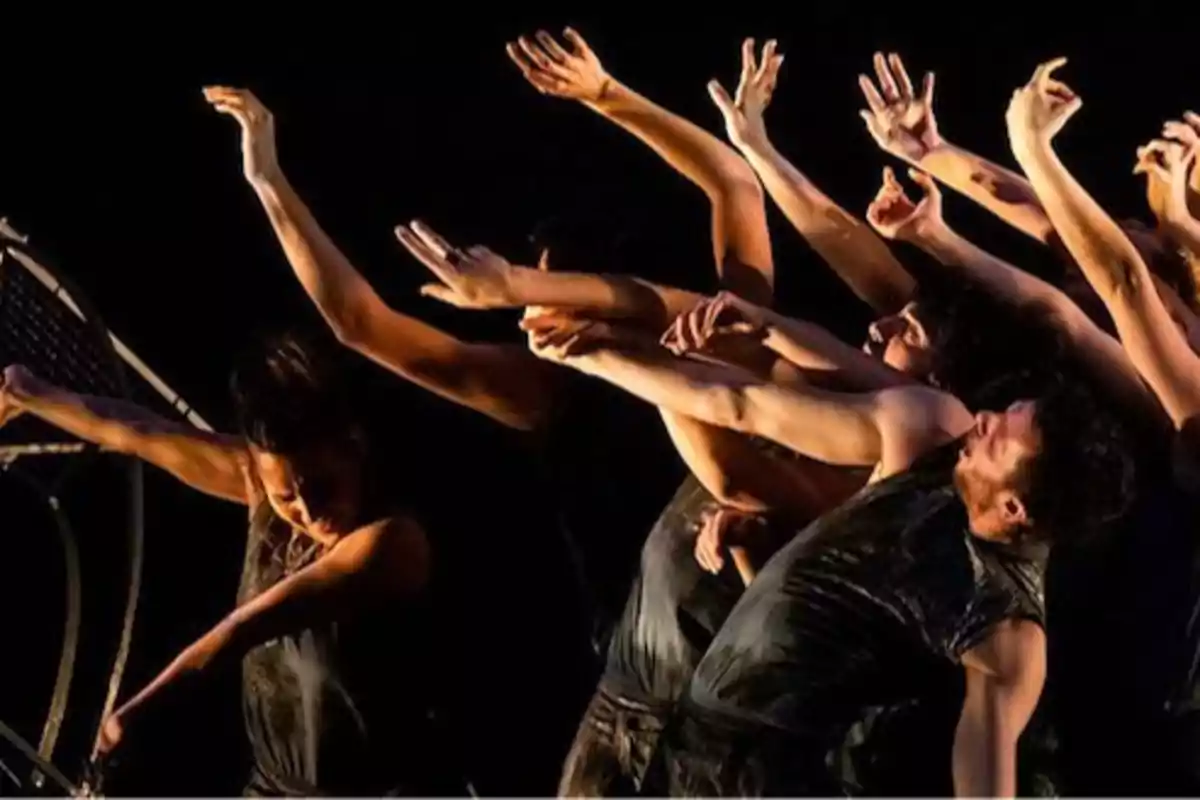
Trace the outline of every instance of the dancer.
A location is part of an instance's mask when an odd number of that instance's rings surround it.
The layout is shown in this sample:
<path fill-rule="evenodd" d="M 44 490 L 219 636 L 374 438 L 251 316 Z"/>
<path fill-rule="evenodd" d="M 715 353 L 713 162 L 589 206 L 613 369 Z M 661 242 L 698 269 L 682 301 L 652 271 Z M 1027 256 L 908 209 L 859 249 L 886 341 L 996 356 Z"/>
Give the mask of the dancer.
<path fill-rule="evenodd" d="M 933 109 L 935 78 L 932 72 L 926 74 L 918 94 L 899 54 L 874 54 L 875 83 L 865 74 L 858 79 L 868 107 L 860 112 L 873 139 L 883 151 L 912 165 L 977 203 L 1025 235 L 1051 246 L 1064 262 L 1062 286 L 1083 310 L 1110 331 L 1112 323 L 1091 287 L 1082 278 L 1080 266 L 1064 248 L 1041 200 L 1026 178 L 970 152 L 942 136 Z M 1200 348 L 1200 321 L 1195 317 L 1200 301 L 1193 275 L 1173 247 L 1169 246 L 1169 228 L 1155 232 L 1136 220 L 1125 220 L 1120 224 L 1151 267 L 1154 283 L 1176 322 L 1188 331 L 1193 345 Z"/>
<path fill-rule="evenodd" d="M 367 465 L 366 440 L 341 391 L 339 378 L 313 347 L 286 336 L 250 357 L 234 373 L 231 381 L 241 436 L 213 435 L 160 418 L 127 402 L 73 394 L 46 384 L 19 366 L 7 367 L 0 391 L 0 420 L 24 411 L 100 447 L 145 460 L 202 492 L 250 507 L 250 528 L 237 608 L 104 721 L 97 756 L 108 755 L 139 728 L 141 718 L 163 698 L 225 663 L 242 660 L 245 721 L 254 761 L 246 793 L 259 796 L 376 795 L 396 793 L 459 794 L 464 790 L 447 769 L 428 718 L 434 702 L 429 595 L 433 556 L 428 538 L 391 487 L 382 486 Z"/>
<path fill-rule="evenodd" d="M 1196 419 L 1200 412 L 1200 358 L 1172 316 L 1161 292 L 1156 291 L 1149 266 L 1131 239 L 1079 184 L 1062 163 L 1052 145 L 1055 136 L 1083 104 L 1079 97 L 1052 74 L 1067 62 L 1060 58 L 1040 65 L 1029 82 L 1015 91 L 1006 116 L 1010 143 L 1015 156 L 1059 236 L 1110 313 L 1129 358 L 1161 402 L 1179 434 L 1179 452 L 1187 462 L 1176 466 L 1193 467 L 1197 451 Z M 1141 719 L 1138 734 L 1151 742 L 1147 751 L 1131 761 L 1143 770 L 1140 783 L 1174 794 L 1194 794 L 1200 784 L 1200 768 L 1196 759 L 1197 693 L 1196 653 L 1200 653 L 1200 632 L 1196 628 L 1195 572 L 1189 593 L 1173 597 L 1174 613 L 1167 618 L 1181 623 L 1171 639 L 1182 646 L 1174 652 L 1178 666 L 1169 683 L 1152 686 L 1158 707 Z M 1187 175 L 1196 147 L 1176 141 L 1164 143 L 1161 175 L 1181 206 L 1186 204 Z M 1177 221 L 1186 229 L 1200 230 L 1200 222 L 1181 214 Z M 1176 476 L 1188 482 L 1195 469 L 1178 470 Z M 1183 564 L 1194 570 L 1194 559 Z M 1159 577 L 1146 575 L 1147 583 Z"/>
<path fill-rule="evenodd" d="M 820 519 L 777 553 L 749 587 L 706 653 L 659 749 L 663 768 L 651 788 L 673 794 L 708 795 L 827 793 L 833 791 L 824 756 L 864 707 L 911 690 L 902 683 L 918 667 L 952 661 L 964 667 L 967 690 L 954 744 L 953 771 L 959 794 L 999 797 L 1014 792 L 1016 740 L 1037 703 L 1045 668 L 1038 545 L 1107 517 L 1122 505 L 1131 470 L 1104 415 L 1080 392 L 1067 389 L 1015 403 L 1002 412 L 972 415 L 956 398 L 934 389 L 913 386 L 855 395 L 772 384 L 730 367 L 607 349 L 594 322 L 542 317 L 535 352 L 612 383 L 641 398 L 751 435 L 760 435 L 832 464 L 874 466 L 874 484 L 837 511 Z M 1062 473 L 1078 479 L 1063 486 Z"/>
<path fill-rule="evenodd" d="M 788 463 L 752 450 L 747 439 L 662 409 L 669 434 L 695 474 L 677 492 L 647 538 L 632 592 L 611 639 L 606 668 L 568 755 L 559 788 L 560 796 L 602 796 L 625 793 L 639 787 L 660 733 L 695 666 L 741 592 L 743 581 L 725 571 L 717 542 L 735 544 L 728 511 L 712 515 L 697 543 L 693 545 L 702 515 L 715 499 L 746 512 L 772 510 L 808 519 L 848 495 L 854 484 L 824 465 Z M 718 273 L 724 286 L 768 304 L 773 294 L 773 264 L 761 188 L 742 158 L 707 132 L 653 103 L 610 75 L 580 34 L 567 28 L 568 50 L 543 31 L 510 44 L 507 52 L 528 81 L 543 94 L 574 100 L 638 137 L 708 196 L 712 209 L 712 239 Z M 752 40 L 743 45 L 741 89 L 746 102 L 761 108 L 769 103 L 783 58 L 771 40 L 757 59 Z M 443 276 L 446 247 L 421 259 Z M 735 549 L 735 560 L 743 580 L 751 577 L 754 569 Z M 736 478 L 752 471 L 759 475 L 756 482 Z M 759 484 L 757 496 L 742 489 Z"/>

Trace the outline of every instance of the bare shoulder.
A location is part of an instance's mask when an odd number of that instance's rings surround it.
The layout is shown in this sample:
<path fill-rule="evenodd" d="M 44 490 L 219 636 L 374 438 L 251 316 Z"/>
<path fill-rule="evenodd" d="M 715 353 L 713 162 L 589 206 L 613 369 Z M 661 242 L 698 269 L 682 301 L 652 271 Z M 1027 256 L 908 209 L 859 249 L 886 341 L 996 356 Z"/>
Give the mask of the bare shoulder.
<path fill-rule="evenodd" d="M 908 468 L 913 462 L 934 448 L 939 447 L 965 434 L 974 425 L 974 417 L 961 401 L 949 393 L 924 385 L 905 385 L 885 389 L 876 393 L 874 400 L 876 417 L 883 443 L 882 473 L 893 474 Z"/>
<path fill-rule="evenodd" d="M 1001 682 L 1017 684 L 1029 682 L 1041 682 L 1044 678 L 1046 663 L 1046 635 L 1042 626 L 1035 621 L 1024 619 L 1010 619 L 998 623 L 989 630 L 987 637 L 972 649 L 963 654 L 962 660 L 963 666 L 975 672 Z"/>
<path fill-rule="evenodd" d="M 392 588 L 418 592 L 428 584 L 432 564 L 432 551 L 426 531 L 414 518 L 405 514 L 398 514 L 377 520 L 349 534 L 338 546 L 347 558 L 355 560 Z"/>

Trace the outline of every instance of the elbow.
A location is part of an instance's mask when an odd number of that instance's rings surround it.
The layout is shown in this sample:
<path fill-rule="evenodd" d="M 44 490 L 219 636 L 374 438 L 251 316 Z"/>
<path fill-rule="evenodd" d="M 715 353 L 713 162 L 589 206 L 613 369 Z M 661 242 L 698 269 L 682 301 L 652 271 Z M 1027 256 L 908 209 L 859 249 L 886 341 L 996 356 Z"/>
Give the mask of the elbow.
<path fill-rule="evenodd" d="M 738 157 L 707 192 L 710 202 L 716 207 L 728 206 L 738 208 L 765 206 L 765 192 L 756 174 L 745 161 Z"/>

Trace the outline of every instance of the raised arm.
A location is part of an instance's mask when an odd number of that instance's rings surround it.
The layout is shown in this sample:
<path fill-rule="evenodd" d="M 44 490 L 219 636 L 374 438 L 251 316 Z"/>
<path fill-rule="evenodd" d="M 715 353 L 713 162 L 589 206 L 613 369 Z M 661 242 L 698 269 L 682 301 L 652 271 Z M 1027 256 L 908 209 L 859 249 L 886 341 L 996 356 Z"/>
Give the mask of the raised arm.
<path fill-rule="evenodd" d="M 885 243 L 862 221 L 839 206 L 776 150 L 768 136 L 762 116 L 775 88 L 782 56 L 764 57 L 762 66 L 755 69 L 752 49 L 744 47 L 742 76 L 732 99 L 716 80 L 709 83 L 709 92 L 723 117 L 729 139 L 740 151 L 762 181 L 772 199 L 796 229 L 856 295 L 880 314 L 894 313 L 910 299 L 914 289 L 914 281 Z"/>
<path fill-rule="evenodd" d="M 805 385 L 781 386 L 736 367 L 677 358 L 670 354 L 596 349 L 585 326 L 566 325 L 556 330 L 547 330 L 532 343 L 537 354 L 612 383 L 645 401 L 709 424 L 774 441 L 798 453 L 828 464 L 861 467 L 883 464 L 879 474 L 885 476 L 905 468 L 930 447 L 966 432 L 974 419 L 956 399 L 930 388 L 916 385 L 856 394 L 832 392 Z"/>
<path fill-rule="evenodd" d="M 714 253 L 722 284 L 764 304 L 770 301 L 774 281 L 769 238 L 746 238 L 738 232 L 752 228 L 767 229 L 761 187 L 748 165 L 733 149 L 691 122 L 659 106 L 608 74 L 593 51 L 578 33 L 568 27 L 563 35 L 572 48 L 568 51 L 543 30 L 535 38 L 523 37 L 508 46 L 508 53 L 528 81 L 542 93 L 575 100 L 639 138 L 672 167 L 704 192 L 711 204 Z M 764 53 L 764 69 L 774 58 L 772 42 Z M 748 41 L 744 49 L 753 63 L 753 43 Z"/>
<path fill-rule="evenodd" d="M 168 472 L 183 483 L 210 495 L 239 503 L 247 503 L 246 449 L 237 437 L 208 433 L 186 424 L 167 420 L 131 403 L 102 397 L 79 395 L 53 386 L 38 379 L 19 365 L 6 368 L 0 383 L 0 425 L 22 411 L 39 418 L 51 425 L 104 449 L 141 459 Z"/>
<path fill-rule="evenodd" d="M 696 303 L 702 296 L 686 290 L 656 284 L 631 276 L 566 272 L 550 269 L 549 254 L 544 252 L 537 268 L 514 265 L 482 245 L 457 249 L 425 224 L 416 221 L 396 229 L 397 238 L 419 262 L 428 268 L 437 280 L 421 287 L 422 294 L 463 309 L 489 309 L 533 307 L 555 308 L 603 319 L 617 320 L 654 332 L 660 331 L 677 315 Z"/>
<path fill-rule="evenodd" d="M 1152 388 L 1178 428 L 1200 411 L 1200 362 L 1160 298 L 1146 263 L 1121 229 L 1068 172 L 1052 148 L 1052 138 L 1081 106 L 1081 102 L 1065 85 L 1050 77 L 1052 72 L 1066 62 L 1063 58 L 1039 66 L 1030 83 L 1016 91 L 1006 116 L 1012 149 L 1047 211 L 1058 235 L 1107 307 L 1131 361 Z"/>
<path fill-rule="evenodd" d="M 910 169 L 910 176 L 926 193 L 917 204 L 909 199 L 890 168 L 884 168 L 882 187 L 868 210 L 867 219 L 884 237 L 908 242 L 930 254 L 936 261 L 1013 306 L 1035 306 L 1043 308 L 1095 376 L 1125 407 L 1156 421 L 1163 420 L 1161 408 L 1150 393 L 1120 343 L 1102 330 L 1060 289 L 986 252 L 952 230 L 941 215 L 941 192 L 929 175 Z"/>
<path fill-rule="evenodd" d="M 663 338 L 663 344 L 676 355 L 697 354 L 701 355 L 718 354 L 725 340 L 751 339 L 759 342 L 810 380 L 828 376 L 829 380 L 817 380 L 820 385 L 831 383 L 846 391 L 872 391 L 914 383 L 912 379 L 858 349 L 848 345 L 820 326 L 807 321 L 789 317 L 770 309 L 756 305 L 730 292 L 723 292 L 712 298 L 706 298 L 686 314 L 679 317 Z"/>
<path fill-rule="evenodd" d="M 99 745 L 100 754 L 109 752 L 120 740 L 124 729 L 145 706 L 165 690 L 207 672 L 222 663 L 233 663 L 255 646 L 327 621 L 334 621 L 364 605 L 380 602 L 381 597 L 414 595 L 422 591 L 428 579 L 429 549 L 423 530 L 409 520 L 384 520 L 357 531 L 338 541 L 328 553 L 241 606 L 182 652 L 167 668 L 105 721 Z"/>
<path fill-rule="evenodd" d="M 1137 149 L 1137 163 L 1134 170 L 1135 174 L 1145 174 L 1147 181 L 1147 202 L 1158 220 L 1160 228 L 1170 231 L 1173 217 L 1179 213 L 1177 188 L 1172 187 L 1170 178 L 1155 166 L 1163 166 L 1161 159 L 1165 149 L 1166 140 L 1159 139 Z M 1182 121 L 1169 121 L 1163 126 L 1163 137 L 1167 140 L 1173 140 L 1187 147 L 1194 147 L 1200 140 L 1200 114 L 1188 111 L 1184 113 Z M 1186 209 L 1193 218 L 1200 218 L 1200 163 L 1193 162 L 1184 192 Z"/>
<path fill-rule="evenodd" d="M 1036 708 L 1044 684 L 1046 667 L 1045 634 L 1039 625 L 1029 621 L 1010 621 L 997 626 L 983 643 L 964 654 L 963 663 L 966 674 L 964 702 L 953 745 L 953 771 L 955 794 L 960 797 L 1012 797 L 1016 795 L 1017 746 L 1019 738 Z"/>
<path fill-rule="evenodd" d="M 940 135 L 932 107 L 935 82 L 934 72 L 925 73 L 921 94 L 916 94 L 911 80 L 899 54 L 875 53 L 874 62 L 878 88 L 866 74 L 858 77 L 868 108 L 861 112 L 870 134 L 882 150 L 929 174 L 942 183 L 973 200 L 1018 230 L 1042 242 L 1048 242 L 1054 229 L 1029 181 L 1020 175 L 946 141 Z"/>
<path fill-rule="evenodd" d="M 511 427 L 526 429 L 536 427 L 546 413 L 545 371 L 519 347 L 465 342 L 387 305 L 326 234 L 278 167 L 271 114 L 252 94 L 244 90 L 210 86 L 204 94 L 217 111 L 235 117 L 241 129 L 245 175 L 258 196 L 295 275 L 340 342 L 400 376 L 448 400 L 473 409 Z"/>
<path fill-rule="evenodd" d="M 1185 122 L 1169 121 L 1164 126 L 1164 138 L 1153 141 L 1139 152 L 1139 162 L 1134 171 L 1147 171 L 1151 184 L 1159 187 L 1157 194 L 1159 205 L 1155 209 L 1161 229 L 1165 232 L 1169 240 L 1182 249 L 1193 259 L 1200 258 L 1200 220 L 1193 209 L 1192 189 L 1189 183 L 1189 174 L 1200 174 L 1197 164 L 1197 153 L 1200 149 L 1200 118 L 1193 114 L 1195 128 Z"/>

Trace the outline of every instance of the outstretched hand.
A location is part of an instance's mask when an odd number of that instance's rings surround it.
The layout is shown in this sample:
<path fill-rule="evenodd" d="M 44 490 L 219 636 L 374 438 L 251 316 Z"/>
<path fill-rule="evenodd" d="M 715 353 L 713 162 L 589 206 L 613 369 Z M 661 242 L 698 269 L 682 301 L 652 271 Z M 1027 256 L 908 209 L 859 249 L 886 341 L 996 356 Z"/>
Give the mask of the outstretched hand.
<path fill-rule="evenodd" d="M 462 250 L 454 247 L 442 237 L 420 221 L 414 221 L 407 226 L 398 226 L 394 232 L 401 244 L 436 276 L 439 281 L 421 286 L 420 293 L 462 309 L 483 309 L 510 308 L 519 305 L 514 299 L 510 282 L 516 268 L 505 259 L 484 246 L 475 246 Z"/>
<path fill-rule="evenodd" d="M 527 81 L 543 94 L 586 102 L 596 102 L 604 98 L 612 80 L 582 36 L 568 26 L 562 34 L 571 47 L 571 51 L 564 48 L 547 31 L 538 31 L 533 38 L 522 36 L 514 43 L 508 43 L 506 49 L 510 58 L 521 71 Z"/>
<path fill-rule="evenodd" d="M 273 178 L 279 171 L 276 147 L 273 115 L 249 90 L 219 86 L 210 86 L 203 89 L 204 97 L 216 111 L 233 117 L 240 125 L 244 175 L 250 181 Z"/>
<path fill-rule="evenodd" d="M 18 365 L 11 365 L 5 369 L 0 378 L 0 427 L 21 415 L 24 410 L 22 404 L 23 399 L 26 395 L 25 388 L 32 377 L 25 367 Z"/>
<path fill-rule="evenodd" d="M 882 150 L 914 165 L 942 144 L 932 107 L 935 83 L 934 72 L 927 72 L 924 76 L 921 95 L 915 94 L 913 85 L 899 54 L 875 53 L 874 62 L 878 88 L 867 75 L 859 75 L 859 84 L 869 108 L 859 111 L 871 135 Z"/>
<path fill-rule="evenodd" d="M 620 342 L 623 338 L 611 325 L 604 321 L 580 317 L 560 311 L 551 311 L 526 317 L 520 321 L 520 328 L 528 334 L 529 348 L 538 357 L 548 361 L 562 363 L 575 356 L 582 355 Z"/>
<path fill-rule="evenodd" d="M 1161 137 L 1137 149 L 1137 162 L 1134 169 L 1134 174 L 1143 174 L 1161 179 L 1171 185 L 1178 183 L 1186 185 L 1196 155 L 1200 148 L 1200 115 L 1188 111 L 1184 116 L 1186 121 L 1169 121 L 1164 124 Z"/>
<path fill-rule="evenodd" d="M 1014 92 L 1006 113 L 1006 121 L 1010 142 L 1016 152 L 1035 144 L 1048 144 L 1082 106 L 1082 100 L 1064 83 L 1052 77 L 1053 73 L 1067 63 L 1065 56 L 1039 64 L 1029 82 Z"/>
<path fill-rule="evenodd" d="M 728 291 L 724 291 L 711 298 L 706 298 L 691 309 L 679 315 L 663 335 L 660 343 L 677 356 L 711 351 L 717 341 L 736 336 L 763 338 L 765 324 L 759 307 Z"/>
<path fill-rule="evenodd" d="M 733 99 L 716 79 L 711 80 L 708 85 L 710 96 L 723 116 L 728 138 L 732 144 L 740 149 L 764 143 L 767 139 L 763 115 L 773 95 L 784 56 L 776 52 L 777 42 L 773 39 L 766 42 L 762 50 L 761 59 L 756 60 L 754 39 L 748 37 L 742 44 L 742 69 Z"/>
<path fill-rule="evenodd" d="M 883 184 L 867 210 L 866 218 L 873 228 L 884 238 L 918 243 L 943 224 L 941 192 L 934 179 L 926 173 L 911 168 L 908 173 L 910 178 L 921 187 L 925 195 L 915 204 L 906 194 L 903 186 L 898 180 L 890 166 L 883 169 Z"/>

